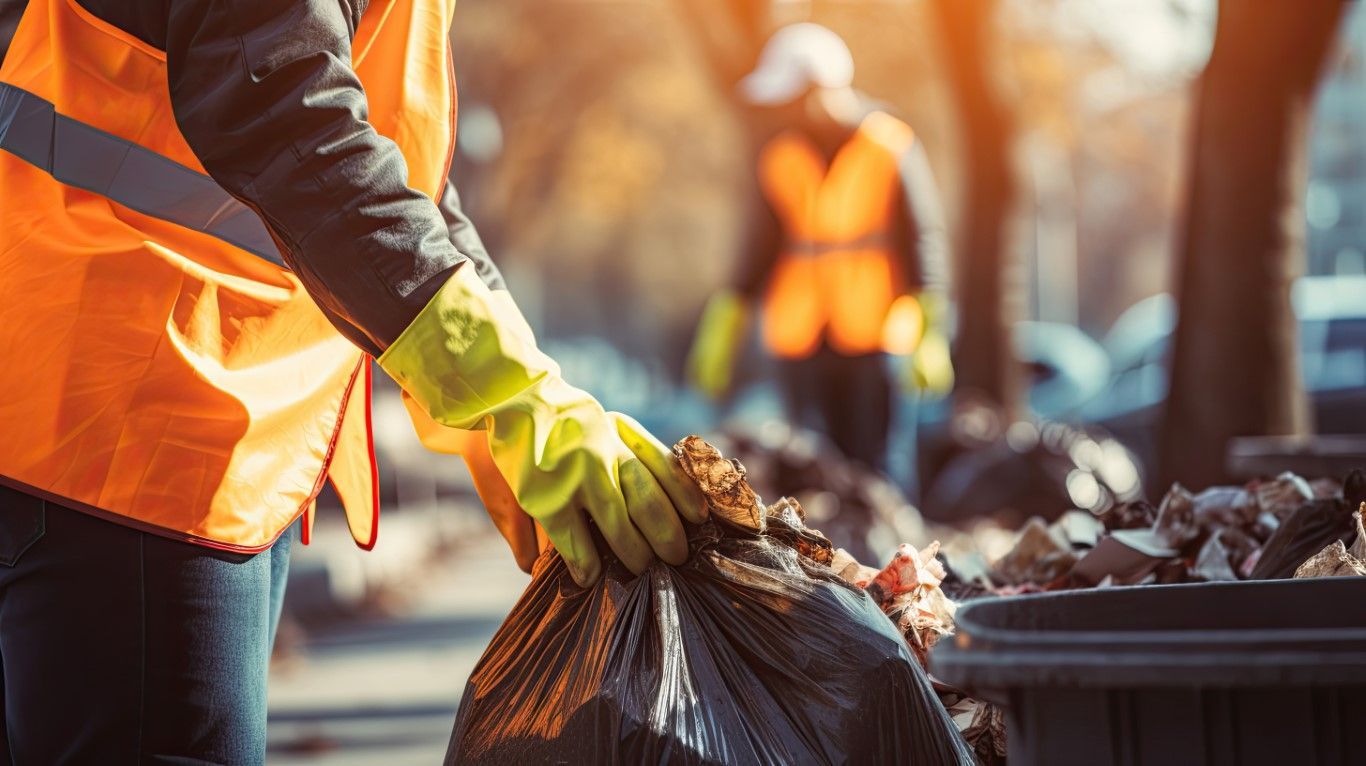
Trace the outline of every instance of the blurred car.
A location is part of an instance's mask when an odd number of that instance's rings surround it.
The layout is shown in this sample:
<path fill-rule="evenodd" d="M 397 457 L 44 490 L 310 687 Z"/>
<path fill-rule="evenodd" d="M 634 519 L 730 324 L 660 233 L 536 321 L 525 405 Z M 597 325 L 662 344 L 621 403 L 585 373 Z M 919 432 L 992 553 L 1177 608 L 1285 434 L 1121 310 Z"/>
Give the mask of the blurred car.
<path fill-rule="evenodd" d="M 1305 387 L 1311 397 L 1317 431 L 1324 434 L 1366 433 L 1366 276 L 1303 276 L 1293 287 L 1292 302 L 1300 324 L 1301 366 Z M 1153 465 L 1163 402 L 1167 395 L 1169 362 L 1176 321 L 1176 304 L 1173 296 L 1163 293 L 1137 302 L 1120 316 L 1102 342 L 1114 372 L 1108 384 L 1079 410 L 1081 421 L 1100 424 L 1134 451 L 1145 465 Z"/>
<path fill-rule="evenodd" d="M 948 402 L 927 403 L 920 408 L 917 453 L 919 500 L 926 517 L 951 524 L 990 515 L 1012 527 L 1035 515 L 1052 518 L 1073 507 L 1101 512 L 1115 502 L 1137 498 L 1140 489 L 1140 474 L 1133 455 L 1102 429 L 1065 425 L 1080 420 L 1083 407 L 1105 391 L 1111 379 L 1111 361 L 1102 346 L 1075 326 L 1049 322 L 1017 321 L 1012 338 L 1016 357 L 1025 370 L 1030 417 L 1013 424 L 1000 422 L 992 407 L 972 407 L 964 400 L 957 401 L 958 414 L 951 424 Z"/>

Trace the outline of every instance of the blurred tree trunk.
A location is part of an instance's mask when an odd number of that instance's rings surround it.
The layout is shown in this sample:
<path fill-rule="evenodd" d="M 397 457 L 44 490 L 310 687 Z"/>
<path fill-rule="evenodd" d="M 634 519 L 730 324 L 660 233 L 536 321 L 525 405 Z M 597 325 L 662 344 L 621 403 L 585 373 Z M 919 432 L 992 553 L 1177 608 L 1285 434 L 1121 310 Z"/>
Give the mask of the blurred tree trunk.
<path fill-rule="evenodd" d="M 960 123 L 965 185 L 954 282 L 957 293 L 958 325 L 955 354 L 958 393 L 982 397 L 1004 412 L 1008 423 L 1020 410 L 1020 374 L 1010 342 L 1015 309 L 1010 286 L 1014 267 L 1008 254 L 1007 225 L 1016 189 L 1009 154 L 1015 118 L 1007 97 L 1001 93 L 990 65 L 1002 50 L 994 34 L 997 0 L 934 0 L 932 9 L 941 32 L 941 48 Z"/>
<path fill-rule="evenodd" d="M 1201 82 L 1195 116 L 1188 208 L 1179 266 L 1179 312 L 1161 446 L 1161 477 L 1199 488 L 1227 480 L 1225 461 L 1229 439 L 1245 435 L 1303 435 L 1311 431 L 1311 413 L 1300 376 L 1297 325 L 1290 301 L 1291 285 L 1303 266 L 1305 242 L 1304 200 L 1307 174 L 1307 130 L 1316 82 L 1342 13 L 1342 0 L 1306 0 L 1290 3 L 1255 0 L 1221 0 L 1213 52 Z"/>
<path fill-rule="evenodd" d="M 751 71 L 771 30 L 770 0 L 677 0 L 676 5 L 718 85 L 729 96 L 734 98 L 736 83 Z"/>

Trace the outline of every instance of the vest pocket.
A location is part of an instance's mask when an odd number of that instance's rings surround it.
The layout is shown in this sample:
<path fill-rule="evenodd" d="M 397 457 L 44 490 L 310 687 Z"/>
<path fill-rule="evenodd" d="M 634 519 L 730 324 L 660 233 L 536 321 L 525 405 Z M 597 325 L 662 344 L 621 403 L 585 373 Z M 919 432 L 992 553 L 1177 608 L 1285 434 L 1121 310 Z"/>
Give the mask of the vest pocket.
<path fill-rule="evenodd" d="M 0 565 L 13 567 L 24 552 L 45 533 L 45 509 L 43 500 L 0 485 Z"/>

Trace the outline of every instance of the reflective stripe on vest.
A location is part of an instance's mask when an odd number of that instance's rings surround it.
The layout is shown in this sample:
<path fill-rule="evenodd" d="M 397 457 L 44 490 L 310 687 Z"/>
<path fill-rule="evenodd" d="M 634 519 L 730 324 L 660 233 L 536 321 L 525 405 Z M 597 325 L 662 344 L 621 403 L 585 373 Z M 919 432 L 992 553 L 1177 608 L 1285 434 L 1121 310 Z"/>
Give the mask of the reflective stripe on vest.
<path fill-rule="evenodd" d="M 900 190 L 899 158 L 914 138 L 908 125 L 877 111 L 867 117 L 828 163 L 809 139 L 793 131 L 779 135 L 766 145 L 760 157 L 759 180 L 766 199 L 783 228 L 784 246 L 771 272 L 764 301 L 762 336 L 769 351 L 780 358 L 797 359 L 808 357 L 824 344 L 840 354 L 852 356 L 883 351 L 883 327 L 889 308 L 904 288 L 904 276 L 892 236 Z"/>
<path fill-rule="evenodd" d="M 790 255 L 801 257 L 813 256 L 835 251 L 842 251 L 886 248 L 892 246 L 892 239 L 890 235 L 884 232 L 878 232 L 854 239 L 827 241 L 820 241 L 808 239 L 796 239 L 785 242 L 784 246 Z"/>
<path fill-rule="evenodd" d="M 51 174 L 59 182 L 101 195 L 138 212 L 217 237 L 278 266 L 287 267 L 267 229 L 252 210 L 226 192 L 212 177 L 196 172 L 150 150 L 56 112 L 53 104 L 16 86 L 0 82 L 0 148 Z"/>
<path fill-rule="evenodd" d="M 352 536 L 363 547 L 374 545 L 378 497 L 369 433 L 369 362 L 327 321 L 296 275 L 283 267 L 274 239 L 253 210 L 227 194 L 205 171 L 176 124 L 167 82 L 165 53 L 89 14 L 74 0 L 29 0 L 0 69 L 0 328 L 0 435 L 0 482 L 157 534 L 233 551 L 260 551 L 310 508 L 327 478 L 338 490 Z M 455 97 L 447 40 L 454 0 L 374 0 L 357 27 L 351 64 L 367 94 L 371 126 L 395 143 L 407 162 L 409 186 L 435 200 L 444 186 L 453 143 Z"/>

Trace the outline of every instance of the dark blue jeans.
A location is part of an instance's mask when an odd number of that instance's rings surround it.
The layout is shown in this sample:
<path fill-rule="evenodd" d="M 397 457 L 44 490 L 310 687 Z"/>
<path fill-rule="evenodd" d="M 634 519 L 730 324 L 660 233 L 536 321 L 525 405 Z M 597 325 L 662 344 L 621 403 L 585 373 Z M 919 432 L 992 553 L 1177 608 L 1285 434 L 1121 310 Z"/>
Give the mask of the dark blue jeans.
<path fill-rule="evenodd" d="M 295 525 L 270 551 L 255 555 L 228 554 L 143 533 L 0 487 L 0 715 L 0 764 L 44 766 L 60 764 L 261 764 L 265 760 L 267 667 L 282 600 Z"/>
<path fill-rule="evenodd" d="M 780 383 L 788 418 L 792 423 L 824 433 L 845 456 L 879 472 L 885 470 L 895 388 L 885 355 L 880 353 L 855 356 L 844 356 L 824 345 L 808 358 L 779 361 Z"/>

